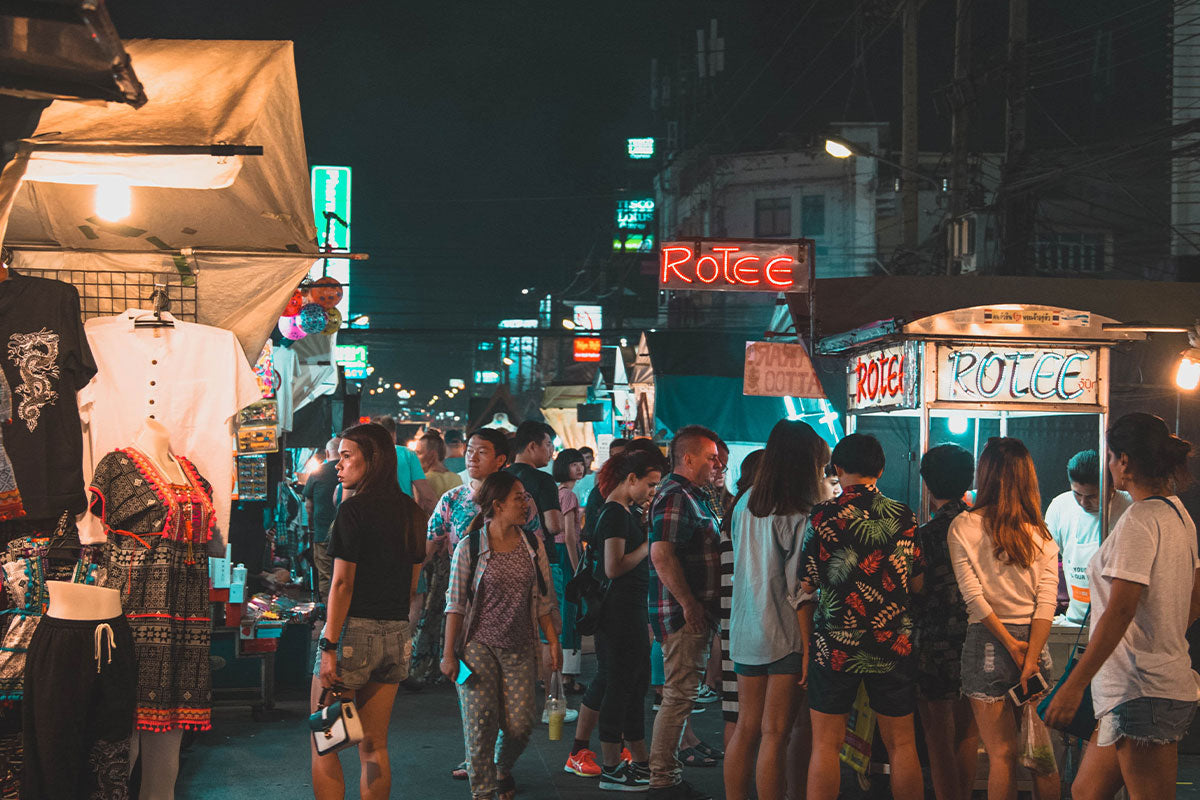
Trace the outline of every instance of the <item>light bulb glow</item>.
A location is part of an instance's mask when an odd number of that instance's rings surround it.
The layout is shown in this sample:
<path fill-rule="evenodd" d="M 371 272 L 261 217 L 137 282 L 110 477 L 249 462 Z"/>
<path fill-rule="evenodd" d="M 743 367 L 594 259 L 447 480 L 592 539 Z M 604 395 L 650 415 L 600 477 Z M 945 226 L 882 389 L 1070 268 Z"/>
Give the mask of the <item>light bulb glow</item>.
<path fill-rule="evenodd" d="M 96 185 L 95 196 L 95 211 L 98 217 L 104 220 L 114 222 L 124 219 L 130 215 L 132 203 L 132 193 L 129 184 L 119 180 L 106 179 Z"/>
<path fill-rule="evenodd" d="M 825 149 L 828 154 L 836 158 L 843 159 L 853 155 L 851 149 L 841 142 L 828 138 L 825 142 Z"/>
<path fill-rule="evenodd" d="M 1200 349 L 1192 348 L 1181 354 L 1181 360 L 1176 373 L 1175 381 L 1178 388 L 1185 391 L 1194 391 L 1200 384 Z"/>
<path fill-rule="evenodd" d="M 561 322 L 563 328 L 569 330 L 573 330 L 577 327 L 574 321 L 570 319 L 563 319 Z"/>
<path fill-rule="evenodd" d="M 947 418 L 947 424 L 949 432 L 953 435 L 962 435 L 966 433 L 968 429 L 969 417 L 964 414 L 953 414 Z"/>

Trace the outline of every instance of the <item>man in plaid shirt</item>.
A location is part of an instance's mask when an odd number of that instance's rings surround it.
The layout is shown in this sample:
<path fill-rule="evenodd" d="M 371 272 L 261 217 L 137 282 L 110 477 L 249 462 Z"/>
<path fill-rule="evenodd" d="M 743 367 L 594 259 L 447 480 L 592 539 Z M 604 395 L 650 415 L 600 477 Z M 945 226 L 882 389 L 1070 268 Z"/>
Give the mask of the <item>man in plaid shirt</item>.
<path fill-rule="evenodd" d="M 686 426 L 678 431 L 671 445 L 673 472 L 662 481 L 650 509 L 651 564 L 649 586 L 649 619 L 656 638 L 662 645 L 665 675 L 662 704 L 654 722 L 650 765 L 651 773 L 649 797 L 661 800 L 705 800 L 710 797 L 682 780 L 682 767 L 676 756 L 682 731 L 695 702 L 720 610 L 720 566 L 718 524 L 700 489 L 709 482 L 718 459 L 718 435 L 702 426 Z"/>

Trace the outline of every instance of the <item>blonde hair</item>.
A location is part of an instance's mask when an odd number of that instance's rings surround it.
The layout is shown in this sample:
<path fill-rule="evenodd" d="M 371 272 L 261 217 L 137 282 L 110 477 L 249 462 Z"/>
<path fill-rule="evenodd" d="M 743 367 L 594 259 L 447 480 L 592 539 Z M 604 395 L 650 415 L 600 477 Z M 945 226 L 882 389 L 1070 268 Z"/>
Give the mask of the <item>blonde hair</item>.
<path fill-rule="evenodd" d="M 995 558 L 1024 568 L 1031 565 L 1041 549 L 1035 538 L 1034 533 L 1044 542 L 1052 538 L 1041 514 L 1041 498 L 1033 460 L 1023 441 L 1010 437 L 990 439 L 979 458 L 977 480 L 978 491 L 975 508 L 984 517 L 985 527 L 993 542 Z"/>

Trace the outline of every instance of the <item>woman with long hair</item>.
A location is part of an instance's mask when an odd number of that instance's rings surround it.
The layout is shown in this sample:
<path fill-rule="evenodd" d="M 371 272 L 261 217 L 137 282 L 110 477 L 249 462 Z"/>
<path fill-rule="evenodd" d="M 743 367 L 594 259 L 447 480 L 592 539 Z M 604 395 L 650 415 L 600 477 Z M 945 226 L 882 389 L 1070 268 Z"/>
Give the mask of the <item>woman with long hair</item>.
<path fill-rule="evenodd" d="M 1015 770 L 1019 749 L 1016 711 L 1007 694 L 1018 683 L 1025 687 L 1037 672 L 1048 679 L 1049 655 L 1045 648 L 1055 610 L 1058 578 L 1057 563 L 1058 550 L 1042 518 L 1040 493 L 1032 457 L 1019 438 L 991 438 L 980 456 L 977 471 L 977 500 L 973 510 L 959 514 L 950 525 L 948 540 L 951 562 L 969 616 L 961 660 L 962 693 L 968 698 L 989 759 L 988 796 L 992 800 L 1016 800 Z M 1042 800 L 1058 796 L 1058 776 L 1036 777 L 1036 787 Z"/>
<path fill-rule="evenodd" d="M 785 789 L 785 753 L 798 710 L 807 671 L 808 642 L 797 611 L 804 593 L 801 588 L 801 553 L 809 512 L 822 498 L 823 470 L 829 459 L 829 447 L 809 424 L 798 420 L 780 420 L 772 430 L 749 492 L 734 505 L 732 531 L 734 566 L 730 650 L 738 683 L 739 715 L 725 759 L 725 787 L 728 800 L 744 800 L 750 796 L 750 781 L 753 764 L 759 800 L 783 800 Z"/>
<path fill-rule="evenodd" d="M 554 620 L 556 600 L 546 551 L 541 539 L 521 528 L 529 518 L 528 498 L 521 482 L 510 472 L 496 472 L 485 479 L 473 497 L 481 510 L 454 549 L 446 608 L 446 632 L 441 671 L 450 681 L 458 678 L 461 663 L 471 675 L 458 685 L 471 791 L 475 798 L 511 800 L 516 791 L 511 769 L 529 741 L 533 726 L 538 654 L 537 627 L 550 644 L 550 672 L 561 669 L 562 653 Z"/>
<path fill-rule="evenodd" d="M 577 606 L 566 601 L 564 589 L 566 584 L 576 572 L 580 558 L 580 536 L 582 510 L 574 490 L 577 481 L 584 476 L 585 464 L 582 452 L 568 447 L 558 454 L 553 463 L 553 477 L 558 486 L 558 494 L 563 527 L 561 533 L 555 537 L 552 570 L 555 587 L 559 600 L 561 617 L 563 622 L 561 640 L 564 656 L 564 691 L 568 694 L 582 694 L 585 688 L 574 679 L 581 673 L 581 637 L 576 628 Z"/>
<path fill-rule="evenodd" d="M 649 684 L 650 648 L 646 630 L 648 624 L 647 597 L 649 572 L 647 532 L 638 509 L 650 501 L 663 474 L 657 462 L 644 453 L 626 453 L 613 459 L 605 478 L 612 483 L 595 529 L 600 571 L 610 581 L 596 636 L 597 671 L 603 676 L 603 693 L 599 703 L 599 734 L 602 755 L 601 790 L 633 791 L 649 783 L 649 759 L 645 741 L 645 695 Z M 623 747 L 628 747 L 629 761 L 622 760 Z"/>
<path fill-rule="evenodd" d="M 1079 662 L 1055 695 L 1045 717 L 1052 727 L 1070 724 L 1089 683 L 1098 724 L 1071 789 L 1073 798 L 1112 798 L 1123 784 L 1132 799 L 1175 797 L 1178 766 L 1178 745 L 1196 713 L 1197 688 L 1185 633 L 1200 615 L 1200 558 L 1197 551 L 1196 527 L 1176 493 L 1191 479 L 1186 465 L 1192 445 L 1171 434 L 1161 417 L 1138 412 L 1120 417 L 1107 431 L 1108 469 L 1116 489 L 1128 492 L 1134 499 L 1090 561 L 1088 569 L 1093 614 L 1088 645 Z"/>
<path fill-rule="evenodd" d="M 319 645 L 312 685 L 312 708 L 315 712 L 326 690 L 341 689 L 355 699 L 365 737 L 358 747 L 361 768 L 359 796 L 373 800 L 390 797 L 391 778 L 386 735 L 398 686 L 407 676 L 410 648 L 408 614 L 424 550 L 424 513 L 414 500 L 401 491 L 396 475 L 396 454 L 390 434 L 379 424 L 356 425 L 341 434 L 337 469 L 339 482 L 354 493 L 339 505 L 327 549 L 334 562 L 326 623 Z M 343 798 L 346 786 L 338 754 L 319 755 L 312 749 L 312 779 L 316 799 Z"/>

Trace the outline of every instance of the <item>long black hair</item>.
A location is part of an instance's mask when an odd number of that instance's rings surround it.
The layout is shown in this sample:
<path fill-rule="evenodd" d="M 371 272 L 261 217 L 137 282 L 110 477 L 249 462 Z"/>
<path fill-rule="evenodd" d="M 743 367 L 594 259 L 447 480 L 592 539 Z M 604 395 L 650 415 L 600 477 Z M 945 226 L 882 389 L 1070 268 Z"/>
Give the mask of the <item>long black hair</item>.
<path fill-rule="evenodd" d="M 1127 455 L 1131 470 L 1139 481 L 1151 484 L 1168 482 L 1176 493 L 1191 480 L 1187 463 L 1192 447 L 1190 443 L 1172 434 L 1162 418 L 1148 413 L 1136 412 L 1121 416 L 1107 431 L 1107 447 L 1115 455 Z"/>
<path fill-rule="evenodd" d="M 803 421 L 783 419 L 776 423 L 769 435 L 765 450 L 755 475 L 748 505 L 749 511 L 757 517 L 807 512 L 820 500 L 822 471 L 829 454 L 828 446 L 812 427 Z"/>
<path fill-rule="evenodd" d="M 368 423 L 352 426 L 340 434 L 341 439 L 353 441 L 359 448 L 366 464 L 366 471 L 363 478 L 355 488 L 356 493 L 361 494 L 391 495 L 397 493 L 402 494 L 397 477 L 397 459 L 393 437 L 382 425 L 375 423 Z"/>

